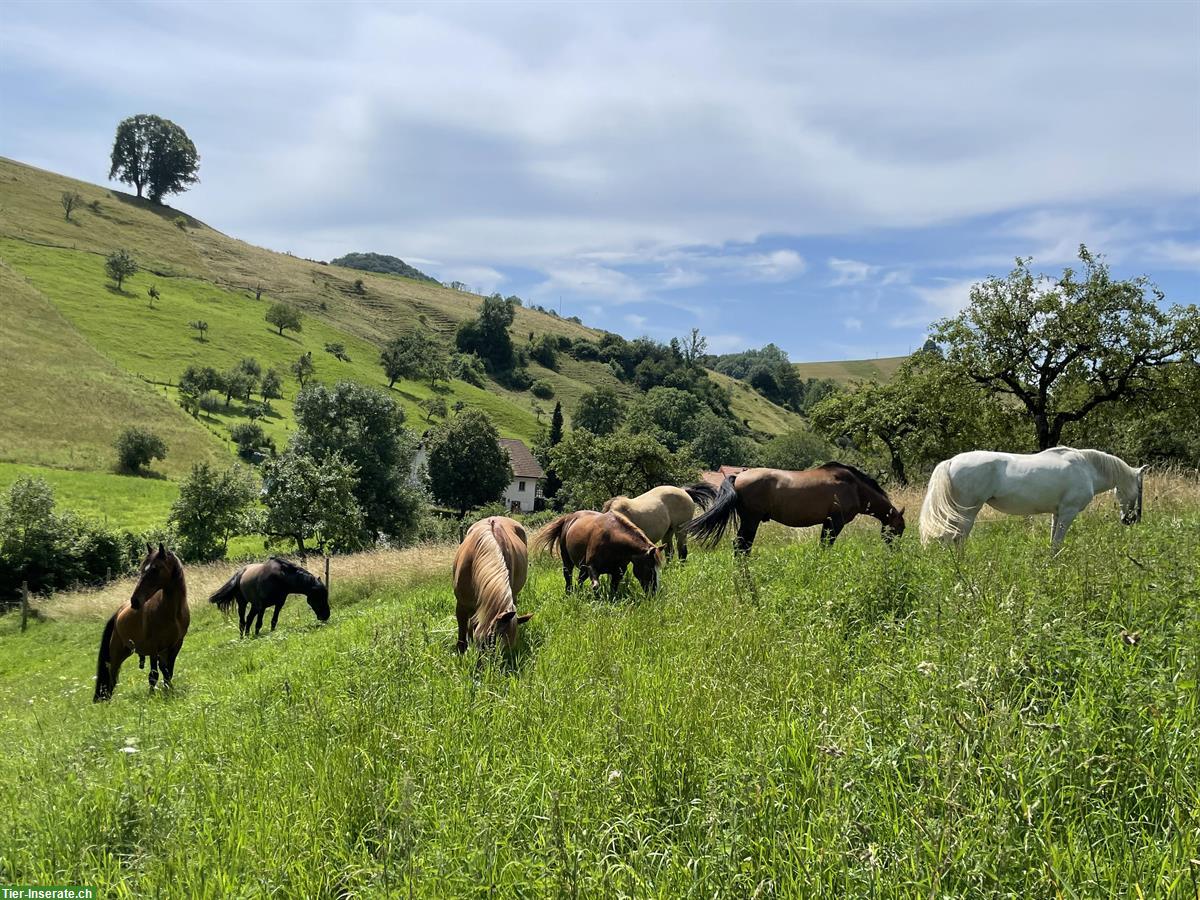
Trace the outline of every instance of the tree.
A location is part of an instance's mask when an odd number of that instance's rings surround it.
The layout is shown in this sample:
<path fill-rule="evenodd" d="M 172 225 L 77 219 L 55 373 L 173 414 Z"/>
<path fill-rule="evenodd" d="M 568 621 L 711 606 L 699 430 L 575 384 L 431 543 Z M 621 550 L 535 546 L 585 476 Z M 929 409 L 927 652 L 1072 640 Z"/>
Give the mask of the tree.
<path fill-rule="evenodd" d="M 699 366 L 707 350 L 707 339 L 702 336 L 698 328 L 692 328 L 688 336 L 678 341 L 680 348 L 680 353 L 686 366 Z"/>
<path fill-rule="evenodd" d="M 79 193 L 72 191 L 66 191 L 61 194 L 60 202 L 65 214 L 65 220 L 70 221 L 71 213 L 75 208 L 83 203 L 83 198 Z"/>
<path fill-rule="evenodd" d="M 544 453 L 539 455 L 539 461 L 543 466 L 546 472 L 546 479 L 543 486 L 543 496 L 549 501 L 553 501 L 557 495 L 562 483 L 551 461 L 552 452 L 562 441 L 564 434 L 564 420 L 561 402 L 557 401 L 553 411 Z"/>
<path fill-rule="evenodd" d="M 302 389 L 317 371 L 314 363 L 313 363 L 311 351 L 308 351 L 297 359 L 291 366 L 291 371 L 298 381 Z"/>
<path fill-rule="evenodd" d="M 206 334 L 210 324 L 203 320 L 196 320 L 189 323 L 189 327 L 198 333 L 198 339 L 201 343 L 206 341 Z"/>
<path fill-rule="evenodd" d="M 252 459 L 264 451 L 274 452 L 274 442 L 265 433 L 261 426 L 254 422 L 248 423 L 239 423 L 233 426 L 230 431 L 230 437 L 238 449 L 238 455 L 245 459 Z"/>
<path fill-rule="evenodd" d="M 449 363 L 445 349 L 432 334 L 420 329 L 412 329 L 389 341 L 381 351 L 380 362 L 389 381 L 389 390 L 400 379 L 417 380 L 428 377 L 432 386 L 439 378 L 443 380 L 449 377 Z"/>
<path fill-rule="evenodd" d="M 691 456 L 712 469 L 728 464 L 733 465 L 742 464 L 746 451 L 744 442 L 738 435 L 730 420 L 720 417 L 708 410 L 704 410 L 693 426 L 691 439 L 687 442 L 687 449 Z"/>
<path fill-rule="evenodd" d="M 225 558 L 229 537 L 249 530 L 248 514 L 258 492 L 251 474 L 238 466 L 220 471 L 206 462 L 195 464 L 180 487 L 179 495 L 171 509 L 169 520 L 179 535 L 181 556 L 188 561 L 206 561 Z"/>
<path fill-rule="evenodd" d="M 273 368 L 269 368 L 262 377 L 260 385 L 260 393 L 264 401 L 282 398 L 282 376 Z"/>
<path fill-rule="evenodd" d="M 480 410 L 468 409 L 433 430 L 426 444 L 430 489 L 436 501 L 459 511 L 460 516 L 465 516 L 467 510 L 498 500 L 513 479 L 508 452 L 500 446 L 498 432 L 488 416 Z"/>
<path fill-rule="evenodd" d="M 221 389 L 224 393 L 226 408 L 230 405 L 232 398 L 247 399 L 255 384 L 254 378 L 239 367 L 235 367 L 221 375 Z"/>
<path fill-rule="evenodd" d="M 621 399 L 611 388 L 600 386 L 583 394 L 572 417 L 572 428 L 585 429 L 598 436 L 610 434 L 619 427 L 624 417 L 624 411 Z"/>
<path fill-rule="evenodd" d="M 655 387 L 631 403 L 625 423 L 631 432 L 652 434 L 674 452 L 693 439 L 702 411 L 711 415 L 694 394 L 675 388 Z"/>
<path fill-rule="evenodd" d="M 324 556 L 333 551 L 351 551 L 365 546 L 367 535 L 362 511 L 354 493 L 358 480 L 353 466 L 334 453 L 319 461 L 292 449 L 263 464 L 263 502 L 267 510 L 262 529 L 273 538 L 291 540 L 303 560 L 312 548 Z"/>
<path fill-rule="evenodd" d="M 128 251 L 123 249 L 112 252 L 106 259 L 105 270 L 107 274 L 116 284 L 118 292 L 122 289 L 123 280 L 136 274 L 139 268 L 137 263 Z"/>
<path fill-rule="evenodd" d="M 344 343 L 340 342 L 326 342 L 323 349 L 340 361 L 347 362 L 351 361 L 346 350 Z"/>
<path fill-rule="evenodd" d="M 426 422 L 430 423 L 433 417 L 437 416 L 444 419 L 448 414 L 447 404 L 445 399 L 440 396 L 436 396 L 420 400 L 418 405 L 426 414 Z"/>
<path fill-rule="evenodd" d="M 623 429 L 604 436 L 598 436 L 584 429 L 571 431 L 550 453 L 551 464 L 563 480 L 559 496 L 562 507 L 580 509 L 599 509 L 606 500 L 617 495 L 635 496 L 658 485 L 689 483 L 697 479 L 700 464 L 686 452 L 673 453 L 650 434 L 633 434 Z"/>
<path fill-rule="evenodd" d="M 302 326 L 300 313 L 288 304 L 281 302 L 276 302 L 269 307 L 264 317 L 267 322 L 278 329 L 278 333 L 281 337 L 285 328 L 298 332 L 302 331 Z"/>
<path fill-rule="evenodd" d="M 515 356 L 512 341 L 508 331 L 515 318 L 515 305 L 498 294 L 493 294 L 483 300 L 478 318 L 463 323 L 456 336 L 456 343 L 460 351 L 477 353 L 493 372 L 507 372 L 515 366 Z"/>
<path fill-rule="evenodd" d="M 817 434 L 807 428 L 798 427 L 770 439 L 763 449 L 758 462 L 765 467 L 792 471 L 806 469 L 836 457 L 835 449 L 830 443 Z"/>
<path fill-rule="evenodd" d="M 130 426 L 122 431 L 115 442 L 118 458 L 118 470 L 137 475 L 142 468 L 148 465 L 155 459 L 161 460 L 165 458 L 168 449 L 162 438 L 150 431 L 136 426 Z"/>
<path fill-rule="evenodd" d="M 121 121 L 118 126 L 111 156 L 110 178 L 135 186 L 139 199 L 143 194 L 143 189 L 147 188 L 150 199 L 159 204 L 165 195 L 180 192 L 197 181 L 199 158 L 195 146 L 183 129 L 171 121 L 152 115 L 137 115 Z"/>
<path fill-rule="evenodd" d="M 1104 261 L 1080 245 L 1081 273 L 1067 267 L 1058 279 L 1032 273 L 1030 259 L 1019 259 L 1007 278 L 992 277 L 972 287 L 970 303 L 959 315 L 935 323 L 932 336 L 943 347 L 950 365 L 987 390 L 1011 396 L 1024 407 L 1030 417 L 1039 450 L 1059 444 L 1064 427 L 1083 420 L 1100 406 L 1151 395 L 1161 369 L 1178 360 L 1195 359 L 1200 348 L 1200 312 L 1195 305 L 1160 308 L 1164 295 L 1143 276 L 1129 280 L 1113 280 Z"/>
<path fill-rule="evenodd" d="M 419 517 L 420 495 L 409 483 L 417 439 L 404 425 L 404 412 L 387 393 L 348 381 L 342 381 L 333 386 L 311 384 L 300 391 L 294 406 L 297 428 L 289 449 L 306 455 L 321 463 L 336 454 L 354 468 L 356 481 L 354 493 L 363 514 L 364 543 L 370 543 L 381 533 L 395 540 L 402 540 L 415 529 Z"/>
<path fill-rule="evenodd" d="M 153 310 L 155 301 L 160 300 L 160 294 L 155 285 L 152 284 L 147 290 L 148 302 L 149 308 Z"/>

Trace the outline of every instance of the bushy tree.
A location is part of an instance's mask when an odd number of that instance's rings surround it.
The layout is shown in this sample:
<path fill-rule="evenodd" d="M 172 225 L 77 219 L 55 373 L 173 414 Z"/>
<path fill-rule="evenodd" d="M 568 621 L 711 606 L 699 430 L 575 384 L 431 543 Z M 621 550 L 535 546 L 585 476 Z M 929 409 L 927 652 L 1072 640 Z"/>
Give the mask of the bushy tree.
<path fill-rule="evenodd" d="M 161 437 L 148 430 L 135 426 L 129 426 L 121 432 L 115 442 L 118 460 L 118 470 L 132 474 L 139 474 L 142 469 L 156 459 L 161 460 L 165 458 L 167 451 L 167 446 Z"/>
<path fill-rule="evenodd" d="M 634 496 L 661 484 L 684 484 L 694 482 L 701 467 L 687 452 L 673 453 L 650 434 L 633 434 L 623 429 L 604 436 L 597 436 L 584 429 L 576 429 L 566 436 L 550 453 L 550 461 L 562 480 L 559 496 L 564 509 L 599 509 L 608 498 L 622 494 Z"/>
<path fill-rule="evenodd" d="M 530 341 L 529 352 L 529 357 L 549 369 L 557 369 L 557 359 L 558 343 L 556 338 L 552 335 L 543 333 Z"/>
<path fill-rule="evenodd" d="M 600 386 L 589 391 L 582 395 L 572 417 L 572 427 L 576 429 L 585 429 L 598 436 L 610 434 L 618 428 L 624 419 L 624 405 L 619 396 L 611 388 Z"/>
<path fill-rule="evenodd" d="M 70 221 L 71 213 L 75 208 L 83 203 L 83 199 L 81 195 L 73 191 L 66 191 L 61 194 L 60 202 L 65 214 L 65 220 Z"/>
<path fill-rule="evenodd" d="M 344 342 L 326 342 L 323 349 L 340 361 L 347 362 L 351 361 L 346 350 Z"/>
<path fill-rule="evenodd" d="M 199 158 L 195 146 L 183 129 L 171 121 L 152 115 L 137 115 L 124 120 L 118 125 L 111 156 L 110 178 L 135 186 L 139 199 L 143 194 L 143 188 L 147 189 L 151 200 L 161 202 L 162 197 L 168 194 L 181 192 L 197 181 Z"/>
<path fill-rule="evenodd" d="M 418 405 L 426 414 L 426 423 L 431 422 L 434 416 L 445 419 L 448 414 L 448 410 L 446 400 L 440 396 L 434 396 L 420 401 Z"/>
<path fill-rule="evenodd" d="M 542 379 L 533 382 L 530 388 L 530 392 L 536 397 L 543 399 L 549 399 L 553 397 L 555 392 L 553 386 L 548 382 Z"/>
<path fill-rule="evenodd" d="M 282 336 L 285 329 L 292 330 L 296 332 L 302 331 L 302 325 L 301 316 L 298 310 L 288 304 L 281 302 L 272 303 L 264 315 L 266 321 L 278 330 L 278 334 Z"/>
<path fill-rule="evenodd" d="M 371 543 L 377 533 L 396 540 L 404 539 L 415 529 L 419 517 L 420 495 L 408 484 L 417 439 L 404 425 L 404 412 L 385 392 L 348 381 L 342 381 L 333 386 L 314 384 L 306 386 L 296 398 L 294 410 L 297 428 L 289 449 L 322 463 L 335 455 L 354 468 L 356 482 L 354 493 L 363 514 L 364 543 Z"/>
<path fill-rule="evenodd" d="M 463 352 L 476 354 L 484 360 L 490 370 L 497 373 L 510 371 L 517 362 L 511 338 L 508 331 L 515 317 L 515 304 L 495 293 L 484 299 L 478 318 L 464 322 L 456 334 L 456 346 Z"/>
<path fill-rule="evenodd" d="M 1007 278 L 992 277 L 972 287 L 970 303 L 959 315 L 935 323 L 932 337 L 944 349 L 946 361 L 958 372 L 989 391 L 1011 396 L 1028 414 L 1038 449 L 1059 445 L 1065 427 L 1084 420 L 1101 406 L 1152 395 L 1162 369 L 1180 360 L 1195 361 L 1200 348 L 1200 312 L 1195 305 L 1161 308 L 1163 294 L 1144 277 L 1125 280 L 1113 279 L 1104 260 L 1079 247 L 1080 273 L 1069 267 L 1057 279 L 1032 272 L 1030 259 L 1019 259 Z"/>
<path fill-rule="evenodd" d="M 833 445 L 819 435 L 805 427 L 798 427 L 771 438 L 758 454 L 758 464 L 765 467 L 786 470 L 803 470 L 836 458 L 837 453 Z"/>
<path fill-rule="evenodd" d="M 724 465 L 742 465 L 748 453 L 745 440 L 740 437 L 731 421 L 720 417 L 708 410 L 704 410 L 691 429 L 691 435 L 686 447 L 691 456 L 711 469 Z"/>
<path fill-rule="evenodd" d="M 198 333 L 198 339 L 201 343 L 206 341 L 206 334 L 209 328 L 209 324 L 204 320 L 196 320 L 189 323 L 189 327 Z"/>
<path fill-rule="evenodd" d="M 316 368 L 312 358 L 311 350 L 300 356 L 291 366 L 292 375 L 297 379 L 302 389 L 306 384 L 315 374 Z"/>
<path fill-rule="evenodd" d="M 238 449 L 238 455 L 245 459 L 251 459 L 263 452 L 274 452 L 274 441 L 268 437 L 260 425 L 255 422 L 249 423 L 239 423 L 230 428 L 230 437 Z"/>
<path fill-rule="evenodd" d="M 498 444 L 499 434 L 487 414 L 477 409 L 467 409 L 433 430 L 426 443 L 430 489 L 436 501 L 465 515 L 468 509 L 494 502 L 500 498 L 513 478 L 508 453 Z"/>
<path fill-rule="evenodd" d="M 282 398 L 282 376 L 273 368 L 269 368 L 262 377 L 260 385 L 260 394 L 264 401 Z"/>
<path fill-rule="evenodd" d="M 228 407 L 233 397 L 244 400 L 248 398 L 255 385 L 255 379 L 239 366 L 231 369 L 221 375 L 221 389 L 225 395 L 225 403 Z"/>
<path fill-rule="evenodd" d="M 112 252 L 106 259 L 105 266 L 106 275 L 115 282 L 118 290 L 122 289 L 124 279 L 135 275 L 139 269 L 138 265 L 130 253 L 123 249 Z"/>
<path fill-rule="evenodd" d="M 655 387 L 631 403 L 625 422 L 631 432 L 652 434 L 672 451 L 678 450 L 694 437 L 702 412 L 711 414 L 695 395 L 677 388 Z"/>
<path fill-rule="evenodd" d="M 249 530 L 248 517 L 257 492 L 253 477 L 239 466 L 220 470 L 206 462 L 196 463 L 181 485 L 179 495 L 171 509 L 169 520 L 180 539 L 179 553 L 186 561 L 206 561 L 224 558 L 230 537 Z"/>
<path fill-rule="evenodd" d="M 432 385 L 438 380 L 447 380 L 450 375 L 448 355 L 444 347 L 432 334 L 422 329 L 412 329 L 389 341 L 381 351 L 380 362 L 388 379 L 388 388 L 393 387 L 396 381 L 402 379 L 417 380 L 428 379 Z"/>
<path fill-rule="evenodd" d="M 369 531 L 355 493 L 360 483 L 355 467 L 333 452 L 318 460 L 301 452 L 291 450 L 263 464 L 263 503 L 266 508 L 262 528 L 272 539 L 292 541 L 302 559 L 313 549 L 325 556 L 331 551 L 351 551 L 368 545 Z"/>

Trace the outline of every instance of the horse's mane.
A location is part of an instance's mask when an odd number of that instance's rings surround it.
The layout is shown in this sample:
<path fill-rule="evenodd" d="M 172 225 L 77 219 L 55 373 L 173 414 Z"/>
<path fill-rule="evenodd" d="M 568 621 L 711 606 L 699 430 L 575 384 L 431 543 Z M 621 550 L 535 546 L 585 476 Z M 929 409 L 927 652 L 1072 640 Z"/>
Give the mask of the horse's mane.
<path fill-rule="evenodd" d="M 1054 449 L 1072 450 L 1084 456 L 1093 467 L 1107 478 L 1111 479 L 1114 485 L 1122 481 L 1126 481 L 1136 476 L 1135 470 L 1117 456 L 1095 449 L 1079 449 L 1063 447 Z"/>
<path fill-rule="evenodd" d="M 475 542 L 472 551 L 472 583 L 476 602 L 475 611 L 471 618 L 472 629 L 477 641 L 487 637 L 487 631 L 496 617 L 514 607 L 509 571 L 492 523 L 486 519 L 468 532 L 467 540 Z"/>
<path fill-rule="evenodd" d="M 607 514 L 611 514 L 618 523 L 624 532 L 643 549 L 655 546 L 646 535 L 644 531 L 622 513 L 614 510 L 609 510 Z"/>
<path fill-rule="evenodd" d="M 876 479 L 856 467 L 852 465 L 837 461 L 831 461 L 824 464 L 818 468 L 825 469 L 840 469 L 848 471 L 871 488 L 887 497 L 886 492 Z"/>

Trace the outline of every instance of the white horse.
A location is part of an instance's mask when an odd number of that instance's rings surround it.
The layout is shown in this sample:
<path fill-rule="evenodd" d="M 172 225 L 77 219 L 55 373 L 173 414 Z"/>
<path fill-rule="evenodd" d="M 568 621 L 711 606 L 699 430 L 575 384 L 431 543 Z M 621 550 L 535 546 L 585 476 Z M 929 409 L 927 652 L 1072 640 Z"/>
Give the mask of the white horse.
<path fill-rule="evenodd" d="M 919 520 L 922 544 L 935 540 L 961 545 L 968 536 L 980 510 L 985 504 L 1010 515 L 1052 514 L 1051 551 L 1057 553 L 1072 522 L 1097 494 L 1116 489 L 1123 524 L 1132 525 L 1141 519 L 1143 475 L 1147 467 L 1133 468 L 1117 457 L 1097 450 L 1056 447 L 1034 454 L 1016 454 L 988 451 L 973 451 L 959 454 L 938 464 L 931 476 Z"/>

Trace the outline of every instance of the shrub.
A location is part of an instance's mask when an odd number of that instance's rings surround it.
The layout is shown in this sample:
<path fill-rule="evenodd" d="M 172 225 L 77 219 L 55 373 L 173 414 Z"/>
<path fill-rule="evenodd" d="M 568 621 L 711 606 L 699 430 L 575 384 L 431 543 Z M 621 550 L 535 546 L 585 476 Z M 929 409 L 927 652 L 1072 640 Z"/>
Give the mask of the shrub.
<path fill-rule="evenodd" d="M 245 459 L 251 459 L 263 452 L 268 450 L 273 454 L 275 448 L 273 440 L 266 435 L 261 426 L 254 422 L 237 424 L 230 429 L 231 440 L 237 445 L 239 456 Z"/>
<path fill-rule="evenodd" d="M 134 426 L 122 430 L 115 443 L 118 459 L 118 470 L 132 474 L 138 474 L 142 468 L 148 465 L 155 459 L 161 460 L 165 458 L 168 449 L 162 438 L 150 431 Z"/>
<path fill-rule="evenodd" d="M 553 397 L 555 393 L 553 386 L 547 381 L 540 379 L 532 384 L 530 388 L 531 393 L 535 396 L 542 399 L 549 399 Z"/>
<path fill-rule="evenodd" d="M 189 223 L 186 217 L 180 214 L 173 219 L 173 224 L 182 231 L 186 231 Z"/>

